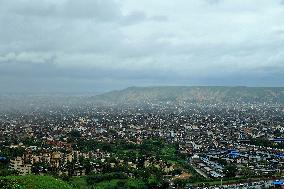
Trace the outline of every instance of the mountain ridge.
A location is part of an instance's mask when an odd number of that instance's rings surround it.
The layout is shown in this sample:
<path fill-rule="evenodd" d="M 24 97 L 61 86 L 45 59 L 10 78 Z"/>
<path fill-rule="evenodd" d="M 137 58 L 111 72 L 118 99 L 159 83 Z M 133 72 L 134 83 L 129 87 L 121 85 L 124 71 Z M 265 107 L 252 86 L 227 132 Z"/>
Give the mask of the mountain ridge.
<path fill-rule="evenodd" d="M 284 104 L 284 87 L 258 87 L 236 86 L 229 87 L 227 86 L 161 86 L 139 87 L 129 87 L 125 89 L 108 92 L 94 97 L 95 100 L 101 102 L 121 104 L 127 103 L 158 102 L 165 102 L 169 101 L 182 102 L 191 102 L 218 103 L 222 102 L 227 103 L 239 102 L 250 103 L 256 102 L 257 103 L 273 103 Z"/>

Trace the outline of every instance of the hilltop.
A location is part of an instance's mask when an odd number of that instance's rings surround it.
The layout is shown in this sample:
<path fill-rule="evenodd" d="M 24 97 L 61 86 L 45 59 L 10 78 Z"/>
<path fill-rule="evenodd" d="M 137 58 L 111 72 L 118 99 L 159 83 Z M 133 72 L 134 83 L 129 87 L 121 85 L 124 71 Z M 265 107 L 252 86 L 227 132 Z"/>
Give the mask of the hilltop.
<path fill-rule="evenodd" d="M 173 103 L 187 104 L 189 103 L 212 104 L 234 104 L 238 103 L 242 104 L 261 103 L 261 104 L 284 105 L 284 87 L 241 87 L 243 86 L 236 87 L 214 86 L 165 86 L 161 87 L 131 87 L 121 90 L 113 91 L 98 95 L 89 96 L 16 96 L 0 96 L 0 111 L 5 112 L 9 111 L 12 112 L 25 111 L 44 110 L 65 107 L 78 107 L 94 105 L 96 106 L 105 105 L 143 105 L 149 103 L 160 103 L 158 104 Z"/>
<path fill-rule="evenodd" d="M 95 96 L 93 100 L 97 102 L 122 104 L 125 103 L 161 102 L 181 102 L 204 103 L 234 103 L 238 102 L 251 103 L 267 103 L 284 104 L 284 87 L 234 87 L 212 86 L 167 86 L 165 87 L 133 87 L 127 88 L 123 90 L 118 91 L 114 91 L 99 95 Z"/>

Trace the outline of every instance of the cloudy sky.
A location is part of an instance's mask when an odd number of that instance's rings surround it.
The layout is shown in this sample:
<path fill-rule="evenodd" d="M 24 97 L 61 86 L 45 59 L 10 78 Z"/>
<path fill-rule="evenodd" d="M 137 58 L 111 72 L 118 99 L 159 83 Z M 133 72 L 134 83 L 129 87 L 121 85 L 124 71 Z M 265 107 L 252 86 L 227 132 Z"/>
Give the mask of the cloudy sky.
<path fill-rule="evenodd" d="M 39 0 L 0 0 L 0 92 L 74 92 L 78 93 L 89 92 L 100 92 L 132 86 L 173 85 L 219 85 L 276 86 L 284 86 L 284 0 L 278 0 Z"/>

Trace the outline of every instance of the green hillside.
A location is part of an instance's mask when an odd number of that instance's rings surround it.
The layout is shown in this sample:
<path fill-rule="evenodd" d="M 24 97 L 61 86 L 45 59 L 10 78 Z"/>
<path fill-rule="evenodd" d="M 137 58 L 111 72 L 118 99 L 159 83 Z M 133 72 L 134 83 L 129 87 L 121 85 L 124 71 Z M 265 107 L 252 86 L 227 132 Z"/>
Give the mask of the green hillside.
<path fill-rule="evenodd" d="M 0 188 L 3 189 L 73 189 L 70 185 L 63 181 L 59 179 L 54 178 L 50 176 L 38 176 L 31 175 L 27 176 L 14 176 L 0 177 Z"/>

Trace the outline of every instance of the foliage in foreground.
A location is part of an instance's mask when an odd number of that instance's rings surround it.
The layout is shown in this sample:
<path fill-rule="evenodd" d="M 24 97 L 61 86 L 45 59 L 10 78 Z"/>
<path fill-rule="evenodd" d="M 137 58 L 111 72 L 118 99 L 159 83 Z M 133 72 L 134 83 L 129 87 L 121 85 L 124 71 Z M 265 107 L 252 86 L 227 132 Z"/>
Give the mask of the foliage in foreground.
<path fill-rule="evenodd" d="M 0 188 L 7 189 L 73 189 L 70 185 L 63 181 L 59 179 L 54 178 L 50 176 L 40 176 L 31 175 L 27 176 L 14 176 L 0 177 Z"/>

